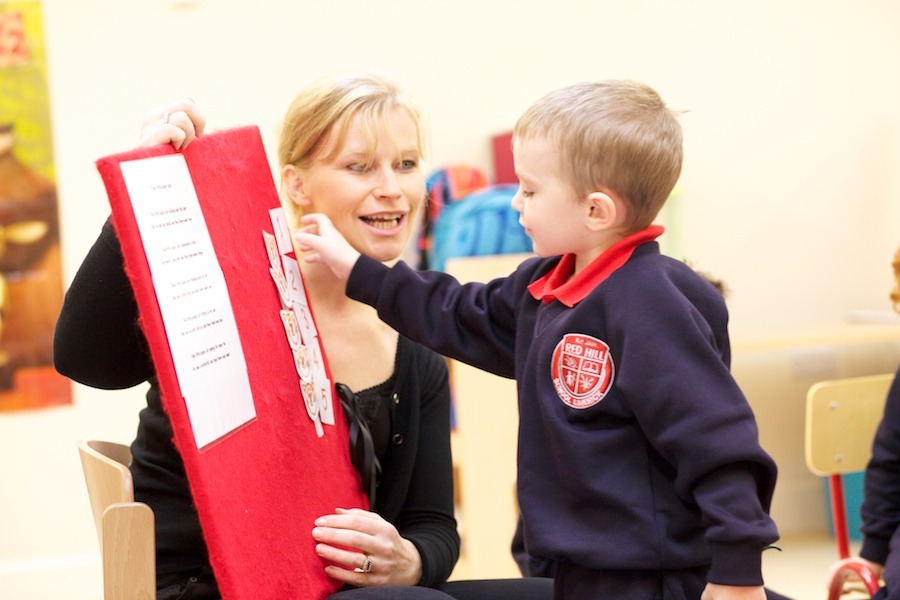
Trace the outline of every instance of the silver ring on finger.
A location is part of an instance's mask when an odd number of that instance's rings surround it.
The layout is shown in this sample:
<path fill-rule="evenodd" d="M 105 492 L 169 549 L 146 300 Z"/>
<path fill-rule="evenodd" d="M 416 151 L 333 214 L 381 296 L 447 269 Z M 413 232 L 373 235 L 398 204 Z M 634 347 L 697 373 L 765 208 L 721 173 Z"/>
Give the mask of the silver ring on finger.
<path fill-rule="evenodd" d="M 366 574 L 371 572 L 372 566 L 372 558 L 368 554 L 364 554 L 364 560 L 361 567 L 353 569 L 356 573 L 364 573 Z"/>
<path fill-rule="evenodd" d="M 163 113 L 162 123 L 165 125 L 169 124 L 171 115 L 171 113 L 167 111 Z"/>

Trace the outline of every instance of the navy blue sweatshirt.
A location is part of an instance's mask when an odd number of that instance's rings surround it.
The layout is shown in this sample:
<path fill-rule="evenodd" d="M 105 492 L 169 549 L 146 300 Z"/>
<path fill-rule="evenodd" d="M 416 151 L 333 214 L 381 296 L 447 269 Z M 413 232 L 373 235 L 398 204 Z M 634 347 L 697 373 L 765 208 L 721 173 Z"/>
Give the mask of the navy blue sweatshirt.
<path fill-rule="evenodd" d="M 380 317 L 398 331 L 445 355 L 500 376 L 517 379 L 519 418 L 517 483 L 528 554 L 539 560 L 565 560 L 583 568 L 601 570 L 667 570 L 709 565 L 707 580 L 724 585 L 761 585 L 761 552 L 779 536 L 768 512 L 776 478 L 776 465 L 758 443 L 758 430 L 751 408 L 731 375 L 726 306 L 720 292 L 683 263 L 660 255 L 657 242 L 633 243 L 622 252 L 609 250 L 572 278 L 572 256 L 528 259 L 508 277 L 462 285 L 446 273 L 414 271 L 402 262 L 390 268 L 363 255 L 355 264 L 347 285 L 348 296 L 376 307 Z"/>
<path fill-rule="evenodd" d="M 864 535 L 860 556 L 868 560 L 885 565 L 891 546 L 896 547 L 900 540 L 900 370 L 899 368 L 888 393 L 882 419 L 877 431 L 872 450 L 872 456 L 865 472 L 864 499 L 861 509 L 863 520 L 862 531 Z M 885 570 L 885 579 L 888 580 L 889 571 L 900 570 L 900 566 L 891 566 Z M 892 578 L 900 581 L 900 573 L 891 573 Z"/>

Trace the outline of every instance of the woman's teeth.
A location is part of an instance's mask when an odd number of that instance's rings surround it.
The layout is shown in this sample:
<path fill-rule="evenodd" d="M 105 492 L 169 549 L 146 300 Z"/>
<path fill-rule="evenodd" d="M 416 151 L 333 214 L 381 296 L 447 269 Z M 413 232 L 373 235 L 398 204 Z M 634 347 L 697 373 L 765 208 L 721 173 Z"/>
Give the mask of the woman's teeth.
<path fill-rule="evenodd" d="M 376 228 L 388 230 L 398 226 L 403 215 L 381 215 L 377 216 L 361 217 L 361 219 L 369 225 Z"/>

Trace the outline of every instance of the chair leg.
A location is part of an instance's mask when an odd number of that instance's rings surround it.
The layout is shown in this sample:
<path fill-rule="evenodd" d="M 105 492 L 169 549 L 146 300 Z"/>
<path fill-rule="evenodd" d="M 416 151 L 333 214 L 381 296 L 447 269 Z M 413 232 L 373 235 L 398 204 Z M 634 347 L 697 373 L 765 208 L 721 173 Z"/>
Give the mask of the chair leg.
<path fill-rule="evenodd" d="M 838 548 L 839 559 L 844 559 L 849 558 L 850 554 L 849 545 L 849 537 L 842 479 L 840 474 L 831 474 L 828 478 L 830 490 L 832 515 L 833 524 L 835 537 Z"/>

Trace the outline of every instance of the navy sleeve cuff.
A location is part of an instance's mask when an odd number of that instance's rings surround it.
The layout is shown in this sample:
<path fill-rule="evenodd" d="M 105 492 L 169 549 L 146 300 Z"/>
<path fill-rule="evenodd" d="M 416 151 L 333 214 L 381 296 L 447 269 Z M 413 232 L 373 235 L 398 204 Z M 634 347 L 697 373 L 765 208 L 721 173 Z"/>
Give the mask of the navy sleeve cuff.
<path fill-rule="evenodd" d="M 758 586 L 763 585 L 763 581 L 761 565 L 761 548 L 753 545 L 714 544 L 712 552 L 713 561 L 707 575 L 707 580 L 711 583 L 736 586 Z"/>
<path fill-rule="evenodd" d="M 867 560 L 883 565 L 887 558 L 890 547 L 890 543 L 889 539 L 870 536 L 866 536 L 864 539 L 860 549 L 859 556 Z"/>

